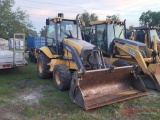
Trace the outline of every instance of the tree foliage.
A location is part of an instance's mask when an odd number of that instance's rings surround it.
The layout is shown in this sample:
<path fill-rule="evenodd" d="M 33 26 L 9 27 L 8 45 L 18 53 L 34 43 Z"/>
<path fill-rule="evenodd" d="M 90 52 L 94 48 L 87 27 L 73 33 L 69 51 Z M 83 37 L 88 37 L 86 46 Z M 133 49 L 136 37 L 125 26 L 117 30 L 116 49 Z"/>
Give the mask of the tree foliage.
<path fill-rule="evenodd" d="M 106 16 L 106 20 L 118 20 L 119 21 L 120 20 L 119 15 L 120 14 L 116 14 L 118 15 Z"/>
<path fill-rule="evenodd" d="M 89 28 L 89 23 L 93 21 L 97 21 L 98 20 L 98 16 L 94 13 L 91 13 L 91 14 L 86 11 L 85 10 L 83 14 L 82 12 L 81 18 L 85 23 L 85 27 L 84 25 L 82 29 L 84 33 L 88 33 L 86 32 L 90 30 L 89 29 L 88 26 Z"/>
<path fill-rule="evenodd" d="M 26 33 L 24 34 L 28 35 L 29 31 L 33 31 L 33 26 L 30 20 L 29 19 L 29 15 L 25 12 L 27 11 L 23 11 L 19 8 L 16 9 L 16 11 L 12 11 L 12 7 L 13 7 L 15 3 L 14 0 L 0 0 L 0 36 L 1 38 L 5 38 L 7 39 L 13 37 L 13 34 L 18 32 L 22 33 Z"/>
<path fill-rule="evenodd" d="M 45 26 L 41 29 L 40 34 L 42 36 L 46 36 L 46 26 Z"/>
<path fill-rule="evenodd" d="M 84 21 L 86 26 L 89 26 L 89 22 L 96 21 L 98 20 L 98 16 L 94 13 L 91 13 L 91 14 L 86 11 L 83 13 L 82 14 L 81 20 L 82 19 Z"/>
<path fill-rule="evenodd" d="M 149 10 L 147 12 L 143 12 L 140 17 L 139 19 L 140 23 L 140 25 L 147 25 L 152 26 L 156 26 L 160 24 L 160 12 L 153 12 Z"/>

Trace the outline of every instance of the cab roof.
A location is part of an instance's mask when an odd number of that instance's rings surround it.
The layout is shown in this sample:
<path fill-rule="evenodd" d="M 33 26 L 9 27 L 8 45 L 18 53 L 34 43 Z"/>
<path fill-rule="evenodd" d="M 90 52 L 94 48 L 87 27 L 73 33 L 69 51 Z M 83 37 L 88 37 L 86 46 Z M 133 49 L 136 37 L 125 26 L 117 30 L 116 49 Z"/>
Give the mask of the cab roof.
<path fill-rule="evenodd" d="M 160 27 L 150 26 L 141 26 L 139 27 L 133 27 L 130 29 L 135 30 L 141 30 L 154 29 L 160 29 Z"/>
<path fill-rule="evenodd" d="M 99 21 L 95 21 L 88 23 L 91 25 L 105 24 L 123 24 L 125 23 L 121 21 L 107 20 L 101 20 Z"/>
<path fill-rule="evenodd" d="M 57 17 L 53 17 L 55 18 L 49 18 L 49 20 L 58 19 L 65 20 L 76 21 L 76 19 L 70 18 Z"/>

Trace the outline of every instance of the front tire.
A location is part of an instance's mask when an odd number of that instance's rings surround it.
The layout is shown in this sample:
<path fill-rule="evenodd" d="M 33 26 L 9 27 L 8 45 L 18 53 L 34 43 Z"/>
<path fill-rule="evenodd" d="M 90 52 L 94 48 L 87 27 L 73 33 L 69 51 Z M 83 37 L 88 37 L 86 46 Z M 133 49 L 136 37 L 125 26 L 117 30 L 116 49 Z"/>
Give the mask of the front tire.
<path fill-rule="evenodd" d="M 68 67 L 66 65 L 62 64 L 59 64 L 55 66 L 53 72 L 53 74 L 54 84 L 56 88 L 62 91 L 65 90 L 69 90 L 71 81 L 71 74 Z"/>
<path fill-rule="evenodd" d="M 40 53 L 38 56 L 37 61 L 37 69 L 39 77 L 43 79 L 47 78 L 51 78 L 52 74 L 53 73 L 49 72 L 49 67 L 50 69 L 49 65 L 47 65 L 50 61 L 50 60 L 44 53 Z"/>
<path fill-rule="evenodd" d="M 127 62 L 127 61 L 119 59 L 120 60 L 117 60 L 114 62 L 113 63 L 114 66 L 116 67 L 129 66 L 131 65 Z"/>

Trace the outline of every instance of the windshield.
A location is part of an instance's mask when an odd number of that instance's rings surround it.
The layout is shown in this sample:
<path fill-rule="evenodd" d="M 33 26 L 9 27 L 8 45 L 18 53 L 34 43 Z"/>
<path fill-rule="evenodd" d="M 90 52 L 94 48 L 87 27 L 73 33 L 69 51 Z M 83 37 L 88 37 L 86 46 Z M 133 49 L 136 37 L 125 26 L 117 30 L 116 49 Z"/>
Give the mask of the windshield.
<path fill-rule="evenodd" d="M 153 36 L 155 35 L 157 40 L 160 41 L 160 39 L 157 33 L 156 29 L 152 29 L 154 30 L 150 30 L 151 39 L 153 42 Z"/>
<path fill-rule="evenodd" d="M 61 21 L 58 25 L 58 39 L 62 40 L 64 37 L 75 38 L 77 38 L 77 28 L 76 21 L 62 20 L 64 21 Z M 78 27 L 78 39 L 82 39 L 81 36 L 81 31 L 79 25 Z"/>
<path fill-rule="evenodd" d="M 109 24 L 108 27 L 108 47 L 110 51 L 111 47 L 110 47 L 114 38 L 116 37 L 117 38 L 124 38 L 124 26 L 123 25 Z M 114 32 L 115 30 L 115 34 L 114 36 Z"/>
<path fill-rule="evenodd" d="M 124 38 L 124 26 L 122 25 L 121 25 L 112 24 L 108 25 L 108 40 L 110 44 L 116 36 L 117 39 L 118 38 Z M 114 36 L 114 32 L 115 30 L 115 34 Z"/>
<path fill-rule="evenodd" d="M 118 38 L 124 38 L 124 27 L 125 26 L 121 25 L 114 24 L 115 32 L 115 37 Z"/>

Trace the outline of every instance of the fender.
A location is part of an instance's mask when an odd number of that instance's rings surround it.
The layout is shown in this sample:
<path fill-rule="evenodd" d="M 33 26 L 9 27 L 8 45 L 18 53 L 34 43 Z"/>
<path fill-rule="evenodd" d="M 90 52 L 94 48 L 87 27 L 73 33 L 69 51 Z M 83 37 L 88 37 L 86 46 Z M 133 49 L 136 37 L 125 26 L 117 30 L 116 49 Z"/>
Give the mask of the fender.
<path fill-rule="evenodd" d="M 60 56 L 58 55 L 53 55 L 50 50 L 47 46 L 43 46 L 45 47 L 40 48 L 40 52 L 42 52 L 49 58 L 58 58 Z"/>
<path fill-rule="evenodd" d="M 37 60 L 38 55 L 36 51 L 36 48 L 34 48 L 34 56 Z"/>

